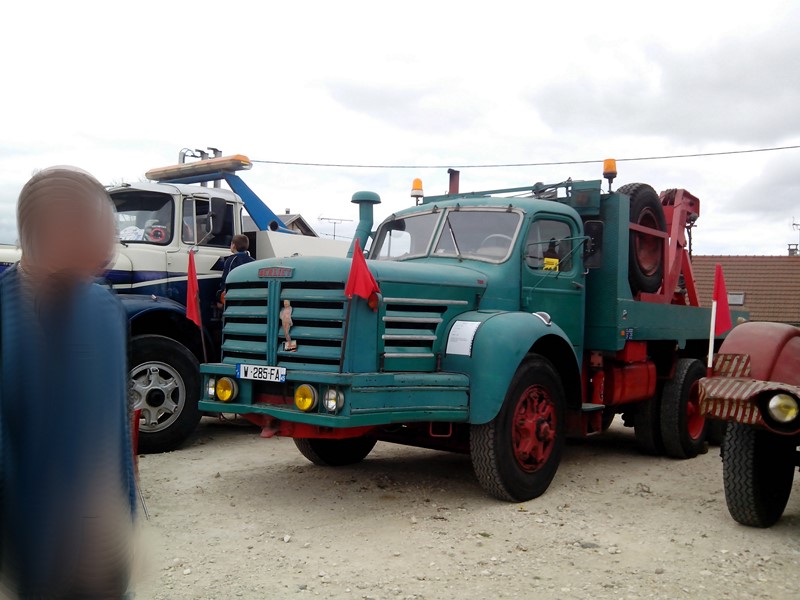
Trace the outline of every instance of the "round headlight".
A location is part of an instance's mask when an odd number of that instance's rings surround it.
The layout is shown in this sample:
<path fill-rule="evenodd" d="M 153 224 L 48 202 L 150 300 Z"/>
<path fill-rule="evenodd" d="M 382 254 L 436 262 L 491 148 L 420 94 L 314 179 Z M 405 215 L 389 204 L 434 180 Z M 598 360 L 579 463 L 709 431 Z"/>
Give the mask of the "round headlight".
<path fill-rule="evenodd" d="M 317 392 L 313 387 L 307 384 L 301 384 L 295 389 L 294 398 L 295 404 L 300 411 L 308 412 L 317 406 Z"/>
<path fill-rule="evenodd" d="M 215 395 L 216 387 L 216 382 L 215 378 L 211 377 L 208 379 L 207 386 L 207 395 L 211 398 L 213 399 Z"/>
<path fill-rule="evenodd" d="M 216 396 L 220 401 L 227 402 L 236 397 L 238 390 L 236 382 L 232 379 L 228 377 L 221 377 L 216 383 L 215 390 Z"/>
<path fill-rule="evenodd" d="M 342 406 L 343 402 L 343 396 L 338 390 L 332 389 L 328 389 L 323 400 L 323 405 L 326 411 L 331 412 L 336 412 Z"/>
<path fill-rule="evenodd" d="M 774 420 L 783 423 L 788 423 L 796 419 L 799 412 L 797 400 L 789 394 L 779 393 L 772 397 L 769 401 L 767 406 L 769 414 Z"/>

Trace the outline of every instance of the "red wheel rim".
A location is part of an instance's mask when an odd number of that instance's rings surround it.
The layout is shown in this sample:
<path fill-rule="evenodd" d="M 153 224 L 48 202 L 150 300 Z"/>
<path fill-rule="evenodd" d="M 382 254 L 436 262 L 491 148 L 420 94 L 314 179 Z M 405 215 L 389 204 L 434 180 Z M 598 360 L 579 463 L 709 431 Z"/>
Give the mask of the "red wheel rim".
<path fill-rule="evenodd" d="M 557 418 L 556 407 L 549 392 L 545 387 L 538 385 L 533 385 L 524 390 L 517 402 L 514 412 L 513 431 L 512 439 L 514 455 L 520 468 L 527 472 L 536 472 L 546 464 L 554 448 L 557 434 Z"/>
<path fill-rule="evenodd" d="M 687 431 L 692 440 L 699 440 L 702 436 L 705 426 L 705 416 L 700 410 L 698 387 L 699 388 L 697 381 L 692 385 L 687 402 Z"/>
<path fill-rule="evenodd" d="M 657 271 L 661 261 L 662 242 L 658 237 L 637 232 L 634 237 L 634 249 L 637 262 L 645 276 L 651 276 Z M 641 214 L 638 221 L 638 225 L 658 230 L 659 225 L 654 213 L 647 208 Z"/>

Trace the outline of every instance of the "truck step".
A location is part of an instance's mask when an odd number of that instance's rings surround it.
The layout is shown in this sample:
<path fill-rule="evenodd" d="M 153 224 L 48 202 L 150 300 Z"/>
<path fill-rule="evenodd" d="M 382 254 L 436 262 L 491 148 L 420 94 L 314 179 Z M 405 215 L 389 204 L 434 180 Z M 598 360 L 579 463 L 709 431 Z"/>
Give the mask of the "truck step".
<path fill-rule="evenodd" d="M 603 411 L 606 406 L 601 404 L 587 403 L 583 403 L 581 406 L 581 413 L 590 413 L 594 412 Z"/>

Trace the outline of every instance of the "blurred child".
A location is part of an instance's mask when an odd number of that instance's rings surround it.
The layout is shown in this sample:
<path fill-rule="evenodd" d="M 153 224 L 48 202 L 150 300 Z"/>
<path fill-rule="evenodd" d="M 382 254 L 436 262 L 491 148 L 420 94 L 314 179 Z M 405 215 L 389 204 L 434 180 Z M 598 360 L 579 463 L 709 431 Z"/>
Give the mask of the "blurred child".
<path fill-rule="evenodd" d="M 17 213 L 22 260 L 0 276 L 0 597 L 41 598 L 122 598 L 127 594 L 136 493 L 131 449 L 126 356 L 127 320 L 121 304 L 110 291 L 91 282 L 106 269 L 113 256 L 116 235 L 114 208 L 103 186 L 89 174 L 73 167 L 53 167 L 35 174 L 20 192 Z"/>

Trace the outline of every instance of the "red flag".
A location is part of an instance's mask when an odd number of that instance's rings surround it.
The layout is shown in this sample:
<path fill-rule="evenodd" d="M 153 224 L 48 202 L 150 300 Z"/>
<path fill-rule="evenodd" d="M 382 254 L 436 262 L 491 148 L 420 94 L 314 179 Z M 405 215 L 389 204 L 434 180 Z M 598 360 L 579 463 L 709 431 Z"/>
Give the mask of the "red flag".
<path fill-rule="evenodd" d="M 716 337 L 732 329 L 732 321 L 722 267 L 720 264 L 716 264 L 715 278 L 714 282 L 713 299 L 717 304 L 714 329 Z"/>
<path fill-rule="evenodd" d="M 194 322 L 198 327 L 202 329 L 202 324 L 199 301 L 199 287 L 194 258 L 194 252 L 190 250 L 189 255 L 187 283 L 186 315 L 189 320 Z"/>
<path fill-rule="evenodd" d="M 345 296 L 351 298 L 355 295 L 370 301 L 370 305 L 374 310 L 377 306 L 372 306 L 372 300 L 380 290 L 367 265 L 358 239 L 356 239 L 354 245 L 353 257 L 350 271 L 345 289 Z"/>

